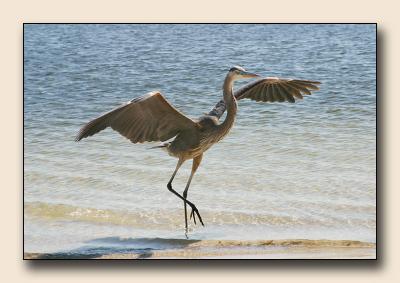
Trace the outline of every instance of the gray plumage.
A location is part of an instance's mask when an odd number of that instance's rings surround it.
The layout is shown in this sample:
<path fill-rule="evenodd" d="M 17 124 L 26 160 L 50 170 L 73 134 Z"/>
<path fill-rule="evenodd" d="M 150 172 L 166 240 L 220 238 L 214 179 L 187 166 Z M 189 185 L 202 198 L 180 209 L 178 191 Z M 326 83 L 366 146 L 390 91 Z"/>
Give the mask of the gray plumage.
<path fill-rule="evenodd" d="M 132 100 L 106 113 L 84 125 L 77 134 L 76 141 L 93 135 L 109 127 L 113 129 L 134 143 L 172 140 L 158 147 L 165 148 L 170 155 L 178 158 L 178 162 L 174 172 L 167 186 L 170 191 L 183 200 L 184 204 L 185 228 L 187 233 L 187 204 L 193 209 L 190 215 L 196 224 L 196 215 L 204 226 L 199 212 L 195 205 L 187 199 L 188 190 L 193 176 L 201 162 L 203 153 L 227 135 L 234 123 L 237 111 L 237 101 L 246 98 L 263 102 L 293 102 L 297 99 L 302 99 L 304 95 L 310 95 L 312 90 L 318 90 L 318 81 L 297 80 L 273 78 L 264 78 L 248 84 L 233 93 L 233 82 L 238 79 L 258 77 L 254 75 L 237 66 L 230 69 L 223 84 L 223 97 L 209 113 L 196 120 L 190 119 L 171 105 L 160 92 L 151 92 L 141 97 Z M 182 196 L 172 188 L 172 182 L 181 165 L 186 161 L 193 159 L 192 171 Z M 228 112 L 223 122 L 218 121 L 226 110 Z"/>

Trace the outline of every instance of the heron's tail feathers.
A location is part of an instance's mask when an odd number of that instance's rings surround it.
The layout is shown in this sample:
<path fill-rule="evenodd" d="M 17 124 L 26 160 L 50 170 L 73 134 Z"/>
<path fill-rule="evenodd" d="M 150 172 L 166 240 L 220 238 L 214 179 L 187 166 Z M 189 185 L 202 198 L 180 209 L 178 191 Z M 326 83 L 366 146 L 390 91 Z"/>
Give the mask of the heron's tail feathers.
<path fill-rule="evenodd" d="M 163 143 L 165 144 L 160 144 L 162 145 L 154 146 L 146 149 L 150 149 L 163 148 L 167 147 L 171 144 L 169 143 Z"/>

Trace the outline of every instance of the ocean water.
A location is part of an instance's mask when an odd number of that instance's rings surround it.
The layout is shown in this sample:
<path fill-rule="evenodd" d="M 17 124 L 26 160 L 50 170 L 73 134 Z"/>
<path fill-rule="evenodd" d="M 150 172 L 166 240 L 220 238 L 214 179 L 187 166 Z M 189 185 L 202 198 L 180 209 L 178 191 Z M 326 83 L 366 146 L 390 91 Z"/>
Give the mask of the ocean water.
<path fill-rule="evenodd" d="M 77 143 L 73 139 L 82 125 L 118 105 L 153 90 L 160 90 L 171 103 L 188 116 L 195 118 L 210 110 L 222 97 L 222 84 L 227 71 L 235 64 L 262 75 L 321 81 L 321 89 L 297 103 L 260 103 L 241 99 L 236 123 L 226 138 L 206 152 L 191 185 L 188 198 L 199 208 L 206 227 L 190 224 L 189 239 L 198 240 L 330 239 L 376 242 L 376 25 L 309 25 L 264 24 L 250 25 L 50 25 L 24 25 L 24 247 L 26 252 L 48 252 L 105 249 L 121 249 L 125 242 L 111 239 L 157 239 L 184 239 L 183 203 L 167 190 L 166 185 L 178 161 L 160 150 L 147 150 L 158 143 L 134 144 L 110 129 Z M 177 191 L 182 192 L 190 173 L 191 162 L 186 162 L 172 184 Z M 235 82 L 235 88 L 251 81 Z M 137 249 L 150 247 L 137 245 Z"/>

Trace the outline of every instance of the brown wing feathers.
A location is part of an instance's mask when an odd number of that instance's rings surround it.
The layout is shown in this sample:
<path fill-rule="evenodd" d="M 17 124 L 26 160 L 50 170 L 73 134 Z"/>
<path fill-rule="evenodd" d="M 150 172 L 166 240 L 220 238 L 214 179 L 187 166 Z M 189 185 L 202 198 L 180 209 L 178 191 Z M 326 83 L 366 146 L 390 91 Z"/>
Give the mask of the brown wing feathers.
<path fill-rule="evenodd" d="M 158 92 L 152 92 L 140 97 L 136 98 L 121 106 L 91 121 L 81 128 L 76 137 L 76 141 L 93 135 L 109 127 L 117 131 L 122 135 L 130 140 L 134 143 L 149 141 L 165 141 L 177 135 L 180 131 L 196 127 L 195 122 L 177 110 Z M 302 99 L 304 95 L 310 95 L 312 90 L 319 90 L 318 86 L 319 82 L 315 81 L 272 78 L 266 78 L 247 84 L 235 92 L 235 96 L 237 100 L 248 98 L 256 101 L 267 102 L 295 102 L 295 99 Z M 209 114 L 213 116 L 221 117 L 227 107 L 222 99 Z"/>
<path fill-rule="evenodd" d="M 104 129 L 110 127 L 134 143 L 149 141 L 165 141 L 175 136 L 181 131 L 195 127 L 195 122 L 177 110 L 158 92 L 151 92 L 142 97 L 136 98 L 121 106 L 91 121 L 81 128 L 76 137 L 76 141 L 95 134 Z"/>
<path fill-rule="evenodd" d="M 296 99 L 302 99 L 304 95 L 310 95 L 312 90 L 317 90 L 319 89 L 317 85 L 321 83 L 316 81 L 298 80 L 285 79 L 273 78 L 265 78 L 258 81 L 251 83 L 247 85 L 235 92 L 235 97 L 239 100 L 244 98 L 248 98 L 256 101 L 269 102 L 282 102 L 286 101 L 294 103 Z"/>
<path fill-rule="evenodd" d="M 319 90 L 318 85 L 321 83 L 317 81 L 300 80 L 272 78 L 267 77 L 250 83 L 239 89 L 234 94 L 236 99 L 239 100 L 247 98 L 257 101 L 266 102 L 282 102 L 286 101 L 294 103 L 296 99 L 302 99 L 304 95 L 311 95 L 311 91 Z M 226 110 L 226 105 L 222 99 L 208 114 L 208 115 L 220 118 Z"/>

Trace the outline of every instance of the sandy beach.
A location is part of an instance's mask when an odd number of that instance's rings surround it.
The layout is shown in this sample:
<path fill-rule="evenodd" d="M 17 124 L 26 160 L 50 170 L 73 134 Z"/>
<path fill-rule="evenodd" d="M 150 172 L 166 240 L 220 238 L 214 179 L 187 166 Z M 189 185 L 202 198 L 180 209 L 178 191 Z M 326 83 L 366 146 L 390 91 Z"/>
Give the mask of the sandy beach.
<path fill-rule="evenodd" d="M 127 250 L 122 252 L 117 250 L 97 251 L 91 251 L 87 250 L 55 253 L 24 253 L 24 259 L 372 259 L 376 258 L 375 244 L 366 242 L 343 240 L 306 240 L 302 239 L 284 240 L 235 241 L 223 240 L 200 240 L 166 239 L 156 238 L 154 239 L 119 239 L 126 243 L 131 243 L 142 244 L 144 248 Z M 157 246 L 160 248 L 151 248 Z"/>

